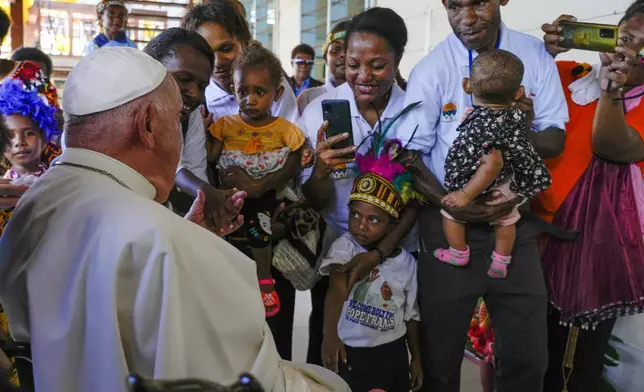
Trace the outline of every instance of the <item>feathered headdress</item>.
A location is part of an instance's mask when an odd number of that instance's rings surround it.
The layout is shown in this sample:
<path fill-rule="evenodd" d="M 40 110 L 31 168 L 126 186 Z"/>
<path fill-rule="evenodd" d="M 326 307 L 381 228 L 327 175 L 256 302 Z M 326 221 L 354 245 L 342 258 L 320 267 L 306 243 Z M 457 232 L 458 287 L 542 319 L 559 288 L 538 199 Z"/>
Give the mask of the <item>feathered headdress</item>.
<path fill-rule="evenodd" d="M 402 164 L 397 162 L 398 155 L 402 152 L 405 147 L 399 139 L 387 139 L 388 132 L 396 121 L 418 106 L 421 102 L 416 102 L 409 105 L 396 115 L 384 129 L 381 122 L 377 131 L 372 134 L 370 138 L 364 140 L 371 140 L 371 146 L 367 154 L 356 154 L 356 165 L 361 175 L 355 182 L 350 196 L 350 200 L 364 201 L 381 208 L 396 218 L 408 200 L 415 198 L 423 198 L 414 191 L 412 184 L 412 175 L 406 171 Z M 415 129 L 410 140 L 416 132 Z"/>
<path fill-rule="evenodd" d="M 45 95 L 41 94 L 36 90 L 27 90 L 21 81 L 8 79 L 0 84 L 0 112 L 3 116 L 7 116 L 16 114 L 28 117 L 44 134 L 46 141 L 50 141 L 52 137 L 60 133 L 57 127 L 56 117 L 55 119 L 56 108 L 52 106 Z"/>

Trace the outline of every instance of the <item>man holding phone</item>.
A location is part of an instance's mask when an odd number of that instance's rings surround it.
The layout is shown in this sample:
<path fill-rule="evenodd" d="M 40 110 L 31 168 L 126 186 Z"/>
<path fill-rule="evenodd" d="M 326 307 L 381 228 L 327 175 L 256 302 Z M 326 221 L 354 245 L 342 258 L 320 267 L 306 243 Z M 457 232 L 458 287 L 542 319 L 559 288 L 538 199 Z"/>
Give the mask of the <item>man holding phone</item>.
<path fill-rule="evenodd" d="M 518 201 L 514 200 L 495 207 L 487 206 L 484 201 L 476 201 L 464 209 L 447 211 L 461 221 L 467 222 L 468 243 L 471 249 L 470 268 L 456 268 L 435 258 L 432 253 L 434 249 L 446 247 L 446 242 L 441 223 L 441 199 L 446 193 L 443 187 L 446 155 L 458 134 L 457 128 L 473 107 L 472 99 L 462 89 L 462 81 L 468 77 L 473 60 L 483 51 L 502 49 L 517 55 L 524 63 L 525 73 L 522 83 L 527 95 L 513 104 L 528 113 L 528 137 L 543 158 L 556 157 L 563 150 L 565 139 L 564 129 L 569 115 L 554 61 L 540 40 L 506 28 L 502 23 L 500 9 L 510 0 L 443 0 L 453 32 L 415 67 L 409 79 L 406 103 L 423 102 L 397 129 L 395 136 L 410 145 L 409 168 L 415 172 L 416 186 L 432 203 L 422 210 L 419 217 L 420 237 L 421 242 L 418 275 L 420 291 L 421 332 L 423 339 L 423 365 L 426 378 L 423 390 L 435 392 L 458 392 L 460 387 L 460 370 L 468 327 L 478 298 L 484 296 L 492 318 L 497 338 L 495 353 L 498 359 L 496 390 L 500 392 L 542 392 L 543 378 L 547 364 L 546 305 L 547 301 L 537 244 L 538 227 L 524 219 L 518 223 L 511 271 L 506 279 L 494 280 L 487 275 L 494 238 L 489 222 L 508 213 Z"/>

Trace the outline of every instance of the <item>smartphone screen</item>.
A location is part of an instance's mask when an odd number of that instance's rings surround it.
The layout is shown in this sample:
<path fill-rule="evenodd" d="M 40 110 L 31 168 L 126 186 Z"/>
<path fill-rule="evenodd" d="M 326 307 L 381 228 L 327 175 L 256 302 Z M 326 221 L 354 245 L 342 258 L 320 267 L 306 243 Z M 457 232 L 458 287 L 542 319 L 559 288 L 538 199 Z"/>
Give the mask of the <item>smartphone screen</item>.
<path fill-rule="evenodd" d="M 349 133 L 349 137 L 333 145 L 332 149 L 340 149 L 352 146 L 354 142 L 349 101 L 347 100 L 324 100 L 322 103 L 323 119 L 329 123 L 326 132 L 326 137 L 328 138 L 345 133 Z M 350 158 L 355 154 L 351 154 Z"/>

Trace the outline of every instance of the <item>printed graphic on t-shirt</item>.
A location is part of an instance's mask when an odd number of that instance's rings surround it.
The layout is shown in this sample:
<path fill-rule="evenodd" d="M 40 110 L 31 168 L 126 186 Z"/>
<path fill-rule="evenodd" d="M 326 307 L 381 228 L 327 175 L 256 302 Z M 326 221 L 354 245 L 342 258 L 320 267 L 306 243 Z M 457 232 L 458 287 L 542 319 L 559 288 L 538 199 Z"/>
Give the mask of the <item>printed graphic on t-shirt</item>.
<path fill-rule="evenodd" d="M 394 311 L 401 307 L 393 301 L 393 292 L 390 285 L 380 274 L 379 268 L 374 268 L 366 279 L 358 283 L 354 289 L 350 298 L 345 314 L 347 320 L 380 332 L 394 331 L 395 327 Z"/>

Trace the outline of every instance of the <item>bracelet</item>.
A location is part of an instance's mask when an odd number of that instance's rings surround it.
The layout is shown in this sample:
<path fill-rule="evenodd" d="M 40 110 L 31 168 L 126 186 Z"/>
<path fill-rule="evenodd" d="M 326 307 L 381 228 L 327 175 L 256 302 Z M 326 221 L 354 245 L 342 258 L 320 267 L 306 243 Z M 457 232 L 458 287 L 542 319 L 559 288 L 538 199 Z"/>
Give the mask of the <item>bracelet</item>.
<path fill-rule="evenodd" d="M 371 250 L 375 250 L 378 254 L 380 259 L 379 264 L 382 264 L 386 259 L 386 258 L 383 251 L 378 248 L 379 247 L 375 247 Z"/>

